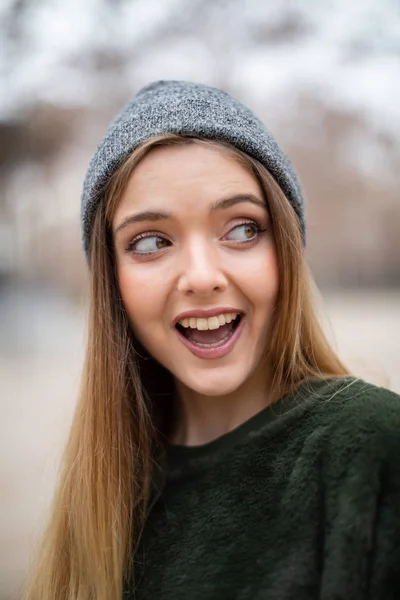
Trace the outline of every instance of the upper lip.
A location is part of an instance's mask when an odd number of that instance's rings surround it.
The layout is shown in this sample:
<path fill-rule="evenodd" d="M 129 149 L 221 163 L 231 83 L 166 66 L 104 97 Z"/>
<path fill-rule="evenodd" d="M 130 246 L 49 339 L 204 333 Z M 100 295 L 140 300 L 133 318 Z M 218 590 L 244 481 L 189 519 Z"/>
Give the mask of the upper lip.
<path fill-rule="evenodd" d="M 208 318 L 213 316 L 217 316 L 223 314 L 232 313 L 243 314 L 243 311 L 239 309 L 231 307 L 214 307 L 216 308 L 204 309 L 194 309 L 185 311 L 181 313 L 175 318 L 173 322 L 174 326 L 181 321 L 186 318 Z"/>

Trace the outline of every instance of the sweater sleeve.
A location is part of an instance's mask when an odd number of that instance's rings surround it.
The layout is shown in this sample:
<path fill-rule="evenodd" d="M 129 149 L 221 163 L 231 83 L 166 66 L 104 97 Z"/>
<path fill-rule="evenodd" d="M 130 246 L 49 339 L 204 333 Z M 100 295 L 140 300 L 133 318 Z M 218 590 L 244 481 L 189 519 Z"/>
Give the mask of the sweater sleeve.
<path fill-rule="evenodd" d="M 400 445 L 399 441 L 400 427 L 396 434 L 389 435 L 385 442 L 388 454 L 382 464 L 381 471 L 381 484 L 380 491 L 377 501 L 377 507 L 371 558 L 370 596 L 371 600 L 398 600 L 400 596 Z"/>
<path fill-rule="evenodd" d="M 363 394 L 354 399 L 349 398 L 338 419 L 330 429 L 323 475 L 326 483 L 326 527 L 324 545 L 323 569 L 320 599 L 325 600 L 395 600 L 400 599 L 400 397 L 388 391 L 368 386 Z"/>

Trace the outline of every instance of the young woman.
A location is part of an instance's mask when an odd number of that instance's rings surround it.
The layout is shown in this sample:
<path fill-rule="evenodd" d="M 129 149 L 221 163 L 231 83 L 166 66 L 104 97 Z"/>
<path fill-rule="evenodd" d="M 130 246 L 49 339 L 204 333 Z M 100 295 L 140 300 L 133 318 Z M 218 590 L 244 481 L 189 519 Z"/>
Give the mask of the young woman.
<path fill-rule="evenodd" d="M 313 305 L 312 281 L 304 259 L 305 230 L 304 207 L 300 186 L 287 158 L 262 124 L 248 109 L 220 90 L 186 82 L 163 81 L 145 87 L 116 119 L 92 160 L 85 183 L 82 202 L 83 241 L 91 276 L 89 337 L 82 386 L 50 522 L 26 598 L 31 600 L 202 599 L 388 600 L 400 598 L 400 400 L 396 394 L 354 378 L 331 349 L 319 325 Z"/>

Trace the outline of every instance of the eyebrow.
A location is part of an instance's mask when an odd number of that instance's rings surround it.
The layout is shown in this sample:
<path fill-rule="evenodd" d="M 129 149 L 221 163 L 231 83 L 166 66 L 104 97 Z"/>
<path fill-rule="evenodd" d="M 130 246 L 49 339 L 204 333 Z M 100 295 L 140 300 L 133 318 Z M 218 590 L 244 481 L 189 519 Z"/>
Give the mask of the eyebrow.
<path fill-rule="evenodd" d="M 218 200 L 211 205 L 211 211 L 214 212 L 220 210 L 227 209 L 241 203 L 251 203 L 266 210 L 267 208 L 266 202 L 253 194 L 240 194 L 234 196 Z M 158 221 L 171 219 L 174 215 L 170 212 L 160 211 L 145 211 L 137 213 L 128 216 L 118 225 L 114 232 L 114 235 L 131 224 L 134 223 L 146 221 Z"/>

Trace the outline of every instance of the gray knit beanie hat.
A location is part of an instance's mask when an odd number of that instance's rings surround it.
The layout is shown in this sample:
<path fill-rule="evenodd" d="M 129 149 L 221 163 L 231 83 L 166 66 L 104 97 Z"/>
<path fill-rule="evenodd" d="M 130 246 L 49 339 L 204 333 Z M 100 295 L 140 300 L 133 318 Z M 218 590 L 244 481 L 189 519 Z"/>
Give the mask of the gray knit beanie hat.
<path fill-rule="evenodd" d="M 201 84 L 182 81 L 158 81 L 148 85 L 139 91 L 133 99 L 115 119 L 92 159 L 85 179 L 81 203 L 81 215 L 84 249 L 88 258 L 92 230 L 95 214 L 104 192 L 104 187 L 110 177 L 131 153 L 143 142 L 154 136 L 167 133 L 211 139 L 227 142 L 256 159 L 266 167 L 281 187 L 297 214 L 302 235 L 305 242 L 305 226 L 304 201 L 299 182 L 290 162 L 264 125 L 248 108 L 226 93 L 218 89 Z"/>

